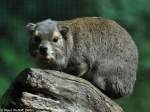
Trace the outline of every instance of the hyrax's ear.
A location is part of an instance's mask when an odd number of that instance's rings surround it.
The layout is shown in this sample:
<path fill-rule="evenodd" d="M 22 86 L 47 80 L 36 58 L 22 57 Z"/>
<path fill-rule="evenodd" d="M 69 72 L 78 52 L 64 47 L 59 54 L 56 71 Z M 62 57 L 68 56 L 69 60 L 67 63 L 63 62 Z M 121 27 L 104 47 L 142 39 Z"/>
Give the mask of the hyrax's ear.
<path fill-rule="evenodd" d="M 70 29 L 66 26 L 60 25 L 58 25 L 58 29 L 63 36 L 65 36 L 69 30 Z"/>
<path fill-rule="evenodd" d="M 36 30 L 34 29 L 38 26 L 37 25 L 33 23 L 29 23 L 26 25 L 26 29 L 30 32 L 32 32 Z"/>

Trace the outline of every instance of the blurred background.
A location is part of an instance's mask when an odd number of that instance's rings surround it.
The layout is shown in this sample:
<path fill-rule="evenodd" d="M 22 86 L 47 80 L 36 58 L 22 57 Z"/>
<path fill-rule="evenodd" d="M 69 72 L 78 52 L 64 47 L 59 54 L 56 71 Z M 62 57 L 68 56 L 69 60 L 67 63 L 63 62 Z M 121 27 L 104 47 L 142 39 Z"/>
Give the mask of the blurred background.
<path fill-rule="evenodd" d="M 128 31 L 132 36 L 138 48 L 139 52 L 139 67 L 137 76 L 137 80 L 134 92 L 131 96 L 119 99 L 117 101 L 122 107 L 126 112 L 150 112 L 150 36 L 150 0 L 91 0 L 0 0 L 0 98 L 10 85 L 17 75 L 20 72 L 25 68 L 34 66 L 34 65 L 28 52 L 28 45 L 29 35 L 25 29 L 25 25 L 29 22 L 35 22 L 50 18 L 54 20 L 64 20 L 84 16 L 101 16 L 107 18 L 112 19 L 116 21 Z"/>

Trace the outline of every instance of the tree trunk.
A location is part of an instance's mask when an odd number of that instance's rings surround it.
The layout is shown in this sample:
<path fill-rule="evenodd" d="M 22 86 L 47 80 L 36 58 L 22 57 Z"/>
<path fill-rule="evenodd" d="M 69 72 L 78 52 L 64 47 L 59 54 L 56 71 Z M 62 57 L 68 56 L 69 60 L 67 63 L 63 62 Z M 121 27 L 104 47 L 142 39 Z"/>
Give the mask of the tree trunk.
<path fill-rule="evenodd" d="M 123 112 L 123 111 L 120 106 L 119 107 L 116 103 L 106 96 L 95 87 L 89 82 L 81 78 L 70 75 L 62 72 L 50 70 L 46 70 L 36 69 L 30 68 L 32 69 L 27 69 L 25 70 L 19 75 L 3 97 L 1 101 L 1 108 L 20 109 L 30 109 L 38 111 L 49 112 Z"/>

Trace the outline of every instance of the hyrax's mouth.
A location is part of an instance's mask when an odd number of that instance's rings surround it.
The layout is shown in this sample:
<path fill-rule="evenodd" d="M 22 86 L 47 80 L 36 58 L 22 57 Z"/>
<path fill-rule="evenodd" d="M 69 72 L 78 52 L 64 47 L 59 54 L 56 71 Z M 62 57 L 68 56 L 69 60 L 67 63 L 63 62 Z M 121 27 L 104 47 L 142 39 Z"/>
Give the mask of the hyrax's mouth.
<path fill-rule="evenodd" d="M 48 62 L 54 62 L 55 61 L 55 57 L 54 53 L 49 54 L 48 52 L 46 53 L 42 54 L 44 53 L 40 54 L 42 53 L 39 54 L 40 60 Z"/>

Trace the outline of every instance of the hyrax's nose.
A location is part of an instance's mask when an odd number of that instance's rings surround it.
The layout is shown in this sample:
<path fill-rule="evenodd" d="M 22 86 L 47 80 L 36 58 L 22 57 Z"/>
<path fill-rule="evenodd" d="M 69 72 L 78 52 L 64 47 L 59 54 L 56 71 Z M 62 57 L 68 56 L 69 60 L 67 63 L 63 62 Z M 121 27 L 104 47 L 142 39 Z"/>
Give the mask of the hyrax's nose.
<path fill-rule="evenodd" d="M 46 46 L 41 46 L 39 47 L 41 55 L 47 55 L 47 53 L 48 47 Z"/>

